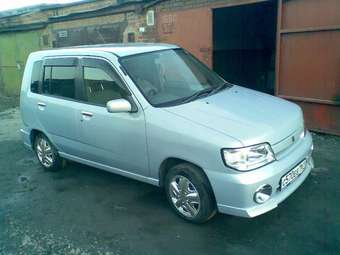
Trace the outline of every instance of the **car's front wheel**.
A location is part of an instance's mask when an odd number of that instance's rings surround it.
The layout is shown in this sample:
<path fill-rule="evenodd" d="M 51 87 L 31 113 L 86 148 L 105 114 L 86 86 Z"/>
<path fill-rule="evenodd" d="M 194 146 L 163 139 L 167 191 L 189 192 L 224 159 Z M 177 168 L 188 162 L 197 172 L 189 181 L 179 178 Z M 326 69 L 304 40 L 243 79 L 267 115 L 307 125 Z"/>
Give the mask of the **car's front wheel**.
<path fill-rule="evenodd" d="M 59 155 L 57 151 L 53 145 L 46 136 L 42 134 L 38 134 L 35 139 L 34 148 L 38 159 L 41 165 L 47 170 L 52 171 L 56 171 L 62 168 L 62 160 Z"/>
<path fill-rule="evenodd" d="M 171 168 L 165 178 L 165 189 L 168 200 L 171 206 L 177 214 L 186 220 L 195 223 L 202 223 L 208 220 L 214 216 L 216 212 L 216 205 L 213 194 L 208 181 L 199 168 L 187 163 L 182 163 Z"/>

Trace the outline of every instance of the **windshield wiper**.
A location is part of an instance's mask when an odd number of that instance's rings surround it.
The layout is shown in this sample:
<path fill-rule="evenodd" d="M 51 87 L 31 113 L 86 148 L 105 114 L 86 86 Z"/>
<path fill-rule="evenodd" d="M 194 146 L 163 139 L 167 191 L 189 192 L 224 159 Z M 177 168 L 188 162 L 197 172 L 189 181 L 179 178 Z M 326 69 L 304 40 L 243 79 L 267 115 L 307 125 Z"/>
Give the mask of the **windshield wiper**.
<path fill-rule="evenodd" d="M 183 99 L 182 102 L 183 103 L 187 103 L 195 100 L 203 96 L 204 95 L 209 95 L 214 88 L 212 87 L 208 88 L 207 88 L 196 92 L 190 96 Z"/>
<path fill-rule="evenodd" d="M 198 91 L 191 95 L 182 99 L 178 99 L 170 102 L 163 103 L 156 105 L 159 107 L 164 107 L 171 106 L 179 104 L 187 103 L 195 100 L 204 96 L 209 96 L 218 92 L 226 88 L 229 88 L 233 86 L 233 84 L 226 82 L 221 85 L 216 87 L 211 87 Z"/>
<path fill-rule="evenodd" d="M 233 86 L 233 84 L 226 82 L 222 84 L 221 85 L 216 87 L 212 90 L 211 91 L 209 94 L 209 96 L 217 93 L 221 91 L 226 88 L 229 88 Z"/>

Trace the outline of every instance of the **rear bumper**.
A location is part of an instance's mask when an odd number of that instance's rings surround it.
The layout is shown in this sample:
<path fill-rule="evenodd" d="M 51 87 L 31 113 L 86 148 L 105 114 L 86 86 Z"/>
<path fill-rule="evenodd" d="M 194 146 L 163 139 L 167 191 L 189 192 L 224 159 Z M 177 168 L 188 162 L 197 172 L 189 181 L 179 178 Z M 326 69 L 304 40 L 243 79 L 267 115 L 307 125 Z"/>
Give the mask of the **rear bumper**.
<path fill-rule="evenodd" d="M 30 130 L 26 129 L 28 128 L 23 128 L 21 129 L 20 130 L 21 136 L 24 144 L 28 149 L 32 150 L 32 145 L 30 135 Z"/>
<path fill-rule="evenodd" d="M 309 133 L 295 146 L 287 151 L 284 156 L 272 163 L 259 169 L 250 172 L 230 174 L 224 172 L 207 171 L 207 174 L 213 188 L 219 212 L 244 217 L 254 217 L 267 212 L 275 208 L 298 188 L 302 184 L 309 174 L 314 166 L 313 160 L 311 156 L 312 150 L 312 140 L 311 136 Z M 287 187 L 281 191 L 279 188 L 281 177 L 292 169 L 306 158 L 307 162 L 305 171 Z M 273 192 L 269 200 L 262 204 L 257 204 L 254 200 L 254 194 L 259 187 L 266 184 L 272 185 Z"/>

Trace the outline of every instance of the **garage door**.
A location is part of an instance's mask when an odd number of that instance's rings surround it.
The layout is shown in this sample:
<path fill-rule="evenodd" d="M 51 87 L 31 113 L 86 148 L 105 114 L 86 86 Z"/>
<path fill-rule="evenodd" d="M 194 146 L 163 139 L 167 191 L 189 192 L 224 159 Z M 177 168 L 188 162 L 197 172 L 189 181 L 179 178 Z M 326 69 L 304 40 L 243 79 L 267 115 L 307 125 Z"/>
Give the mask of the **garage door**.
<path fill-rule="evenodd" d="M 176 44 L 186 49 L 192 53 L 202 61 L 206 63 L 208 66 L 212 67 L 212 53 L 211 49 L 212 45 L 212 13 L 210 8 L 197 8 L 195 9 L 183 10 L 168 12 L 160 12 L 158 15 L 157 30 L 160 41 L 170 43 Z"/>
<path fill-rule="evenodd" d="M 277 75 L 276 94 L 282 97 L 293 100 L 300 104 L 304 110 L 306 122 L 307 126 L 312 129 L 340 135 L 340 0 L 280 0 L 279 7 L 278 23 L 277 62 Z"/>

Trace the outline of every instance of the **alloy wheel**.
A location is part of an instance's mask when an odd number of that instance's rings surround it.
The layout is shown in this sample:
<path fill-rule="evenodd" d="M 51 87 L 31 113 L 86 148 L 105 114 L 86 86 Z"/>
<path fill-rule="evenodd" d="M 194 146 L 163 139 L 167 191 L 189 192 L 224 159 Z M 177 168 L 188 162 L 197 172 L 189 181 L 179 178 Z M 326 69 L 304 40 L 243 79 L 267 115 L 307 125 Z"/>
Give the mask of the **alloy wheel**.
<path fill-rule="evenodd" d="M 48 141 L 42 137 L 41 136 L 37 142 L 36 149 L 38 158 L 40 162 L 44 167 L 48 168 L 52 166 L 54 162 L 54 157 L 52 148 L 49 142 L 50 141 Z"/>
<path fill-rule="evenodd" d="M 179 212 L 183 215 L 189 218 L 195 217 L 199 212 L 201 203 L 199 194 L 196 188 L 190 180 L 184 176 L 180 175 L 175 175 L 170 183 L 169 191 L 172 203 Z"/>

